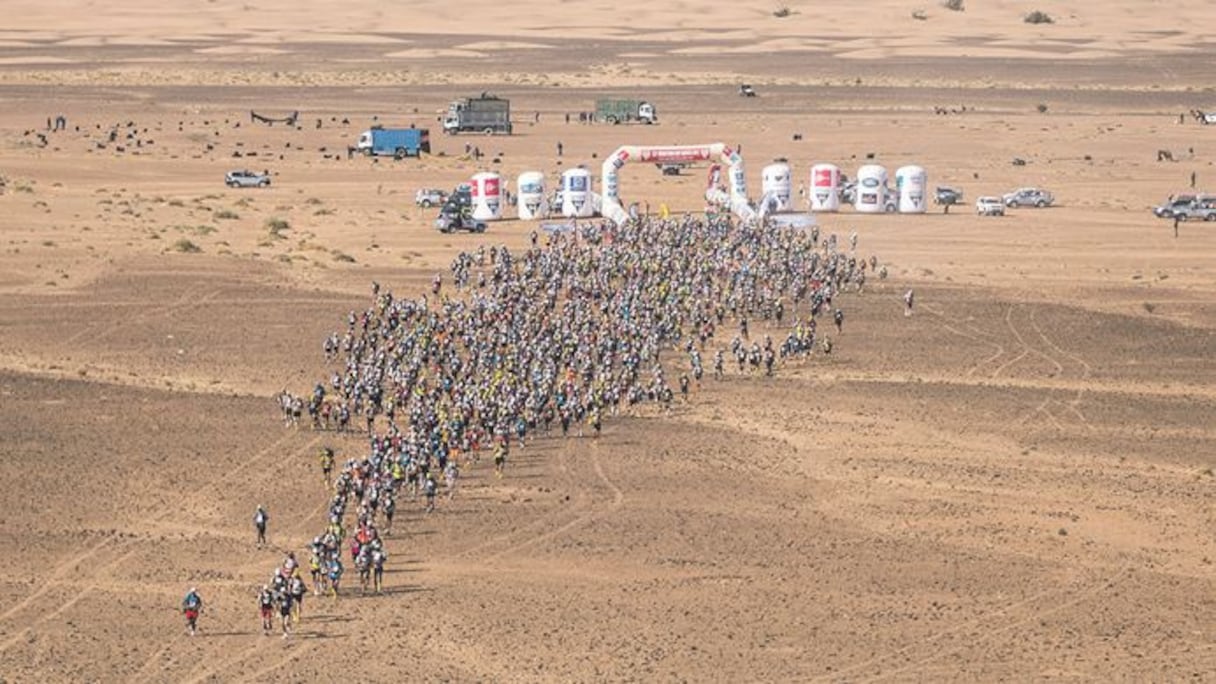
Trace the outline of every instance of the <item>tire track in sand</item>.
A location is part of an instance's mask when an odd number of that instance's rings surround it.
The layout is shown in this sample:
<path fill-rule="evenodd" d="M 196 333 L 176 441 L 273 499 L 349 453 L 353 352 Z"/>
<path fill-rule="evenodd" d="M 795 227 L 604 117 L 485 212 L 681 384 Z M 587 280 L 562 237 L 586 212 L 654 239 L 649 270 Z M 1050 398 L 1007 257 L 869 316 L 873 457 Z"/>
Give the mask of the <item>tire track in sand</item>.
<path fill-rule="evenodd" d="M 111 335 L 124 328 L 137 326 L 154 319 L 166 317 L 183 310 L 196 306 L 206 304 L 218 297 L 221 291 L 217 289 L 197 297 L 188 291 L 170 303 L 150 308 L 141 312 L 137 312 L 127 319 L 101 326 L 87 325 L 81 330 L 65 339 L 65 344 L 73 344 L 83 338 L 88 338 L 90 343 L 94 343 Z"/>
<path fill-rule="evenodd" d="M 973 619 L 937 632 L 908 645 L 814 679 L 818 681 L 838 681 L 843 678 L 877 682 L 885 680 L 915 678 L 915 669 L 957 652 L 978 647 L 1009 631 L 1093 599 L 1105 590 L 1113 588 L 1128 576 L 1130 565 L 1130 560 L 1113 572 L 1061 588 L 1049 588 Z M 1092 430 L 1093 426 L 1078 408 L 1085 393 L 1084 381 L 1092 376 L 1092 367 L 1084 358 L 1066 351 L 1048 337 L 1036 319 L 1033 306 L 1027 315 L 1029 326 L 1045 345 L 1044 349 L 1036 349 L 1027 342 L 1028 332 L 1015 322 L 1015 305 L 1010 305 L 1004 316 L 1005 326 L 1022 351 L 996 368 L 990 376 L 995 379 L 1030 355 L 1041 357 L 1053 366 L 1057 377 L 1065 375 L 1067 370 L 1061 359 L 1070 361 L 1077 366 L 1082 384 L 1070 402 L 1064 402 L 1049 395 L 1016 421 L 1021 424 L 1036 415 L 1042 415 L 1062 432 L 1066 428 L 1049 408 L 1054 401 L 1078 417 L 1087 428 Z M 981 362 L 970 370 L 975 371 L 998 358 L 999 353 Z M 869 675 L 864 673 L 889 664 L 893 669 Z M 921 653 L 927 648 L 931 652 L 925 657 L 910 660 L 910 654 Z M 979 341 L 976 337 L 962 333 L 951 326 L 947 326 L 953 333 Z"/>
<path fill-rule="evenodd" d="M 582 510 L 589 502 L 589 496 L 572 476 L 568 461 L 567 448 L 565 444 L 560 444 L 556 450 L 556 482 L 560 487 L 575 490 L 575 501 L 569 506 L 557 506 L 530 522 L 520 527 L 482 541 L 453 555 L 451 559 L 462 559 L 471 557 L 488 547 L 503 543 L 509 543 L 512 538 L 545 526 L 554 518 L 559 518 Z"/>
<path fill-rule="evenodd" d="M 1077 364 L 1080 369 L 1080 380 L 1082 384 L 1078 387 L 1072 400 L 1066 403 L 1060 402 L 1068 410 L 1076 416 L 1089 431 L 1094 431 L 1095 429 L 1091 422 L 1081 411 L 1079 407 L 1086 391 L 1085 382 L 1092 378 L 1092 366 L 1081 356 L 1067 351 L 1062 348 L 1046 335 L 1035 319 L 1034 311 L 1032 309 L 1029 321 L 1042 341 L 1057 354 Z"/>
<path fill-rule="evenodd" d="M 1007 353 L 1006 347 L 998 341 L 1001 337 L 981 330 L 972 325 L 948 318 L 945 314 L 931 305 L 923 305 L 924 309 L 941 320 L 942 327 L 960 337 L 985 345 L 990 345 L 995 348 L 995 352 L 969 367 L 964 373 L 964 377 L 973 377 L 982 368 L 996 361 Z M 950 323 L 958 323 L 972 331 L 966 332 L 955 327 Z"/>
<path fill-rule="evenodd" d="M 505 555 L 519 551 L 556 537 L 585 524 L 606 513 L 617 509 L 623 504 L 624 495 L 621 489 L 605 475 L 599 457 L 599 443 L 593 439 L 590 448 L 584 451 L 588 458 L 597 477 L 613 495 L 606 511 L 602 506 L 594 505 L 595 499 L 592 491 L 588 489 L 588 499 L 593 505 L 573 519 L 558 527 L 539 534 L 528 537 L 484 558 L 485 562 L 495 560 Z"/>
<path fill-rule="evenodd" d="M 52 570 L 51 575 L 39 588 L 0 615 L 0 620 L 7 619 L 24 608 L 47 592 L 56 581 L 64 578 L 67 574 L 107 545 L 117 537 L 113 534 L 107 534 L 100 542 L 71 557 L 59 564 Z"/>
<path fill-rule="evenodd" d="M 1055 370 L 1052 377 L 1060 377 L 1064 375 L 1065 367 L 1054 357 L 1047 353 L 1032 347 L 1026 340 L 1022 330 L 1013 321 L 1014 305 L 1010 305 L 1005 317 L 1005 324 L 1010 333 L 1021 347 L 1023 351 L 1014 359 L 998 368 L 991 376 L 995 379 L 1002 372 L 1015 363 L 1028 356 L 1033 355 L 1040 357 L 1054 366 Z M 1045 389 L 1047 396 L 1037 405 L 1013 421 L 1014 426 L 1024 424 L 1036 415 L 1042 415 L 1054 425 L 1057 430 L 1064 431 L 1065 427 L 1053 412 L 1047 409 L 1055 400 L 1051 395 L 1052 389 Z M 1033 327 L 1033 306 L 1028 315 Z"/>
<path fill-rule="evenodd" d="M 0 643 L 0 653 L 4 652 L 21 640 L 23 636 L 39 625 L 60 615 L 67 611 L 92 592 L 100 588 L 97 578 L 112 568 L 116 568 L 136 553 L 139 549 L 130 549 L 129 551 L 93 570 L 89 575 L 89 581 L 82 587 L 68 600 L 64 602 L 53 610 L 42 614 L 36 619 L 27 623 L 7 640 Z M 40 595 L 55 586 L 64 586 L 60 583 L 47 581 L 40 589 Z M 119 546 L 120 550 L 134 545 L 137 540 L 130 540 Z"/>
<path fill-rule="evenodd" d="M 916 679 L 909 671 L 965 649 L 977 647 L 1006 632 L 1093 599 L 1104 590 L 1113 589 L 1129 575 L 1131 568 L 1130 561 L 1126 561 L 1110 575 L 1103 575 L 1068 586 L 1044 589 L 1026 598 L 941 630 L 906 645 L 860 662 L 810 679 L 816 682 L 857 681 L 880 682 L 894 677 L 898 680 Z M 871 671 L 890 661 L 900 663 L 891 669 L 867 675 L 864 671 Z M 926 656 L 909 663 L 909 653 L 922 652 L 926 649 L 931 651 Z M 952 638 L 957 642 L 953 645 L 940 643 Z M 1060 600 L 1070 594 L 1076 594 L 1071 598 Z"/>

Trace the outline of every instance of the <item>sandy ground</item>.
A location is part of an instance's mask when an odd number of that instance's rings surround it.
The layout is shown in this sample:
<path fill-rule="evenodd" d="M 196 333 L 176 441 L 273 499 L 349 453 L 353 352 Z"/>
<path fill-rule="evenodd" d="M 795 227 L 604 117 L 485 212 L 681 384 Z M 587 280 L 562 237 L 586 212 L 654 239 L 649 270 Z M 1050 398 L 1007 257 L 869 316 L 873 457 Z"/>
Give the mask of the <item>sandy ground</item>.
<path fill-rule="evenodd" d="M 355 2 L 347 15 L 280 11 L 284 3 L 205 2 L 194 16 L 131 0 L 50 16 L 42 3 L 9 3 L 14 20 L 0 35 L 0 427 L 0 545 L 10 550 L 0 584 L 0 677 L 5 681 L 1027 681 L 1211 681 L 1216 678 L 1216 428 L 1216 229 L 1184 222 L 1179 238 L 1147 209 L 1170 193 L 1216 187 L 1216 131 L 1177 114 L 1216 104 L 1201 75 L 1212 54 L 1199 27 L 1212 10 L 1200 1 L 1171 5 L 1171 20 L 1138 21 L 1144 2 L 1044 4 L 1058 24 L 1035 28 L 1021 23 L 1022 3 L 986 3 L 957 14 L 931 4 L 924 22 L 893 1 L 871 22 L 846 11 L 855 3 L 791 4 L 792 18 L 722 3 L 643 6 L 621 27 L 619 4 L 562 3 L 542 19 L 488 6 L 475 22 L 439 3 L 419 3 L 419 22 Z M 890 276 L 843 300 L 848 319 L 832 354 L 784 366 L 773 379 L 733 375 L 705 385 L 669 416 L 649 412 L 609 421 L 602 439 L 546 439 L 527 445 L 502 481 L 484 463 L 468 468 L 461 492 L 429 517 L 412 501 L 391 540 L 387 595 L 306 601 L 300 632 L 289 642 L 261 637 L 253 595 L 285 549 L 301 549 L 322 523 L 324 494 L 314 454 L 322 444 L 358 456 L 363 438 L 282 428 L 270 396 L 284 386 L 302 392 L 327 374 L 320 343 L 377 281 L 403 295 L 417 292 L 460 251 L 484 244 L 523 245 L 536 225 L 507 219 L 482 236 L 438 234 L 412 199 L 417 187 L 450 187 L 482 168 L 515 174 L 597 164 L 618 144 L 741 143 L 753 188 L 765 162 L 787 157 L 804 183 L 811 162 L 924 164 L 933 183 L 962 185 L 969 199 L 1030 184 L 1051 188 L 1061 206 L 981 220 L 962 207 L 946 216 L 821 216 L 824 233 L 859 234 L 859 252 L 887 264 Z M 444 138 L 434 119 L 448 100 L 489 88 L 513 99 L 517 136 Z M 436 155 L 402 162 L 346 159 L 345 149 L 372 121 L 432 127 Z M 626 167 L 622 195 L 682 212 L 700 210 L 705 168 L 667 179 L 652 168 Z M 605 94 L 643 96 L 658 105 L 660 126 L 583 126 L 563 120 Z M 187 638 L 174 608 L 192 583 L 210 600 L 199 637 Z M 272 171 L 268 190 L 227 190 L 222 173 L 240 167 Z M 271 550 L 256 550 L 250 516 L 260 502 L 271 510 Z M 277 116 L 299 110 L 300 128 L 250 124 L 249 109 Z M 916 315 L 904 318 L 900 296 L 910 286 L 919 294 Z M 68 116 L 68 132 L 45 133 L 46 117 Z M 742 78 L 760 86 L 756 100 L 734 96 Z M 486 153 L 480 163 L 463 155 L 466 142 Z"/>

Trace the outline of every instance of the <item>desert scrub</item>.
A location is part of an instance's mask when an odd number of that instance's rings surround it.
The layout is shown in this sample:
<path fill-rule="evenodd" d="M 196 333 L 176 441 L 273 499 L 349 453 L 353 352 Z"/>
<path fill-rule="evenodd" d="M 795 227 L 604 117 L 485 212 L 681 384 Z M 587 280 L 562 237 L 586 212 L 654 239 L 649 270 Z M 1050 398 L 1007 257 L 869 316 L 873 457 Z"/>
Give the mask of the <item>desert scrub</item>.
<path fill-rule="evenodd" d="M 278 239 L 286 239 L 282 233 L 290 229 L 290 225 L 288 221 L 281 218 L 273 217 L 266 220 L 265 226 L 271 237 Z"/>

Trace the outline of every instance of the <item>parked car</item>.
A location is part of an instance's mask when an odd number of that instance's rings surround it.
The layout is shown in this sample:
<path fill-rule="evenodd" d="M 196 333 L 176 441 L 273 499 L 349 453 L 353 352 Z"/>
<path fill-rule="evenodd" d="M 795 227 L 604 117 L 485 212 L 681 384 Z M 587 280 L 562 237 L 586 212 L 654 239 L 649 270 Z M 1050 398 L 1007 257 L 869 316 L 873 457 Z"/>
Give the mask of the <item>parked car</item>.
<path fill-rule="evenodd" d="M 271 183 L 271 179 L 269 175 L 264 173 L 261 174 L 247 170 L 234 170 L 226 173 L 225 178 L 225 184 L 230 187 L 234 188 L 241 187 L 268 187 Z"/>
<path fill-rule="evenodd" d="M 964 192 L 960 189 L 947 186 L 938 186 L 935 191 L 934 203 L 938 205 L 954 205 L 961 204 L 964 197 Z"/>
<path fill-rule="evenodd" d="M 476 233 L 484 233 L 488 225 L 483 221 L 473 219 L 467 207 L 453 211 L 445 206 L 435 221 L 436 228 L 442 233 L 450 233 L 460 230 Z"/>
<path fill-rule="evenodd" d="M 991 196 L 977 198 L 976 205 L 977 215 L 986 216 L 1004 216 L 1006 205 L 1002 198 Z"/>
<path fill-rule="evenodd" d="M 1197 198 L 1196 195 L 1182 195 L 1172 196 L 1164 203 L 1153 208 L 1153 214 L 1159 218 L 1172 219 L 1176 213 L 1180 214 L 1185 212 Z"/>
<path fill-rule="evenodd" d="M 1024 206 L 1031 206 L 1041 208 L 1047 207 L 1054 202 L 1054 198 L 1051 193 L 1045 190 L 1038 188 L 1026 187 L 1028 188 L 1020 188 L 1012 192 L 1005 194 L 1002 199 L 1007 207 Z"/>
<path fill-rule="evenodd" d="M 1208 197 L 1193 200 L 1185 209 L 1175 213 L 1175 216 L 1182 221 L 1193 220 L 1216 221 L 1216 198 Z"/>
<path fill-rule="evenodd" d="M 448 193 L 442 190 L 431 188 L 424 188 L 417 191 L 415 199 L 416 205 L 427 208 L 444 204 L 448 197 Z"/>
<path fill-rule="evenodd" d="M 739 88 L 739 95 L 745 97 L 756 97 L 757 94 L 753 86 L 749 84 L 741 84 Z"/>

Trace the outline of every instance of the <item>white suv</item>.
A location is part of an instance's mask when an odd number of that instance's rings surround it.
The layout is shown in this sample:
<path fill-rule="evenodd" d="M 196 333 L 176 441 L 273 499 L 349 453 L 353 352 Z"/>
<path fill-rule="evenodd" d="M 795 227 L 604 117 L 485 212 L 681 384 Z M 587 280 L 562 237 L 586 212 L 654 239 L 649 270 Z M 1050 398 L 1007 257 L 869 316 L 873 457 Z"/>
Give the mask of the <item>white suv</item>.
<path fill-rule="evenodd" d="M 977 199 L 976 204 L 976 209 L 977 215 L 986 216 L 1004 216 L 1005 212 L 1005 205 L 1001 197 L 985 196 Z"/>

